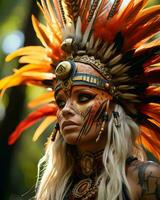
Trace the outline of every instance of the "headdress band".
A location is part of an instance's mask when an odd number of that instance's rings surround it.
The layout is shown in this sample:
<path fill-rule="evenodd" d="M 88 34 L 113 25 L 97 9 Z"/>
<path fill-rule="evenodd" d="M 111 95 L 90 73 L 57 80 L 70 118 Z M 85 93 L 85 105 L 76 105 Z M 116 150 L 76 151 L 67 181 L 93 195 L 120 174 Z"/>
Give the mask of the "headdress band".
<path fill-rule="evenodd" d="M 65 90 L 66 91 L 70 90 L 73 85 L 82 85 L 91 86 L 100 89 L 105 90 L 107 85 L 108 81 L 100 77 L 97 77 L 97 76 L 85 73 L 81 73 L 77 72 L 77 68 L 75 63 L 72 61 L 66 61 L 59 63 L 59 64 L 56 68 L 55 72 L 57 77 L 58 77 L 58 83 L 55 88 L 55 93 L 56 93 L 61 89 Z"/>

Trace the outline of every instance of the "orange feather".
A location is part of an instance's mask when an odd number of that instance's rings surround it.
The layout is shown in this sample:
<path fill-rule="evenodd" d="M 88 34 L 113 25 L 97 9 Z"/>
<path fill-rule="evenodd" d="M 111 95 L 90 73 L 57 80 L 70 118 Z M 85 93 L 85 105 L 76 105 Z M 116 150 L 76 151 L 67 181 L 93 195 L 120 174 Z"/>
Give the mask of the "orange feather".
<path fill-rule="evenodd" d="M 130 35 L 130 37 L 128 37 L 128 34 L 130 33 L 126 33 L 124 45 L 124 49 L 126 50 L 128 49 L 132 49 L 134 47 L 138 48 L 141 45 L 147 40 L 149 40 L 149 38 L 159 31 L 160 19 L 155 18 L 151 20 L 146 24 L 140 28 L 139 29 L 135 29 Z"/>
<path fill-rule="evenodd" d="M 131 24 L 132 22 L 137 16 L 140 11 L 140 9 L 141 11 L 146 4 L 147 4 L 148 0 L 143 0 L 135 1 L 137 0 L 132 0 L 124 10 L 123 9 L 119 15 L 119 18 L 124 25 Z"/>
<path fill-rule="evenodd" d="M 131 33 L 139 27 L 141 27 L 146 24 L 151 20 L 152 22 L 153 18 L 160 17 L 160 6 L 155 6 L 147 9 L 145 9 L 139 13 L 139 14 L 135 20 L 133 24 L 132 23 L 128 29 L 127 34 Z M 129 35 L 128 36 L 129 38 Z"/>
<path fill-rule="evenodd" d="M 141 126 L 141 134 L 137 139 L 137 143 L 144 146 L 147 150 L 153 154 L 159 161 L 160 159 L 160 145 L 159 143 L 157 144 L 156 140 L 157 139 L 151 136 L 149 136 L 143 133 L 146 132 L 146 131 L 145 127 Z M 148 132 L 149 130 L 147 129 Z"/>
<path fill-rule="evenodd" d="M 160 96 L 160 86 L 150 86 L 146 89 L 145 94 L 148 95 L 153 95 Z"/>
<path fill-rule="evenodd" d="M 160 123 L 160 105 L 155 103 L 149 103 L 151 104 L 143 105 L 141 108 L 141 113 L 142 113 L 151 118 L 155 120 Z"/>
<path fill-rule="evenodd" d="M 61 26 L 54 13 L 53 9 L 51 5 L 50 0 L 46 0 L 48 1 L 45 3 L 45 1 L 43 0 L 41 0 L 43 8 L 42 8 L 40 4 L 38 4 L 39 7 L 42 12 L 48 26 L 46 26 L 50 28 L 53 35 L 54 39 L 55 40 L 59 43 L 63 42 L 62 41 L 62 35 Z M 48 7 L 48 9 L 46 5 L 46 4 L 47 3 Z"/>
<path fill-rule="evenodd" d="M 53 43 L 50 39 L 44 29 L 44 25 L 41 24 L 34 16 L 33 14 L 32 16 L 32 20 L 33 26 L 38 38 L 39 38 L 43 45 L 48 49 L 52 51 L 52 55 L 51 53 L 53 59 L 55 60 L 60 59 L 60 58 L 63 54 L 62 50 L 59 43 L 55 43 L 54 45 L 54 41 L 53 39 Z M 57 31 L 55 30 L 54 30 L 55 32 Z"/>

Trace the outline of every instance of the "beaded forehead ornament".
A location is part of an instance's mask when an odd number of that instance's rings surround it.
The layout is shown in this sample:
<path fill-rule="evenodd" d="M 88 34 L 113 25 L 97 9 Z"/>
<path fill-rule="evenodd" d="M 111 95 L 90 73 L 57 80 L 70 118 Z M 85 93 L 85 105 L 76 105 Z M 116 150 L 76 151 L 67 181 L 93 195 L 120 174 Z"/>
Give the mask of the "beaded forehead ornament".
<path fill-rule="evenodd" d="M 9 61 L 18 56 L 20 56 L 19 62 L 25 65 L 14 73 L 14 74 L 5 78 L 0 81 L 0 88 L 3 92 L 10 87 L 22 84 L 32 84 L 49 88 L 58 89 L 68 87 L 67 79 L 71 79 L 71 87 L 75 84 L 81 85 L 85 84 L 105 90 L 111 94 L 114 101 L 122 106 L 128 115 L 130 115 L 140 126 L 141 133 L 137 141 L 150 151 L 160 160 L 160 89 L 159 85 L 160 81 L 160 67 L 159 63 L 160 41 L 153 36 L 160 30 L 160 6 L 155 6 L 146 8 L 147 0 L 130 0 L 127 5 L 123 6 L 124 0 L 117 0 L 113 1 L 107 0 L 41 0 L 41 4 L 38 5 L 45 19 L 45 24 L 40 23 L 33 15 L 32 18 L 33 26 L 36 32 L 37 37 L 41 40 L 42 46 L 30 46 L 22 48 L 7 56 L 6 60 Z M 56 119 L 55 115 L 57 109 L 53 101 L 52 94 L 54 94 L 50 92 L 36 101 L 39 102 L 45 102 L 45 105 L 29 115 L 17 128 L 10 138 L 9 143 L 13 143 L 19 136 L 24 129 L 44 116 L 46 117 L 42 127 L 39 128 L 34 138 L 35 140 L 40 135 L 42 131 Z M 101 78 L 85 73 L 78 74 L 76 67 L 76 62 L 88 64 L 101 74 Z M 54 79 L 58 78 L 59 85 L 55 85 Z M 35 119 L 34 120 L 34 116 L 39 116 Z M 42 114 L 35 115 L 39 112 Z"/>

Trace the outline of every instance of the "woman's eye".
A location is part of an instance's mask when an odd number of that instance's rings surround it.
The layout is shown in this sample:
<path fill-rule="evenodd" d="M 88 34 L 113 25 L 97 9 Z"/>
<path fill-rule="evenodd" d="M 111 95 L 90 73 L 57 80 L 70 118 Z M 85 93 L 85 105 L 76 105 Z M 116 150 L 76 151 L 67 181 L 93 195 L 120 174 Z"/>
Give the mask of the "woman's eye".
<path fill-rule="evenodd" d="M 63 100 L 56 100 L 56 102 L 59 108 L 62 109 L 65 105 L 66 102 Z"/>
<path fill-rule="evenodd" d="M 93 99 L 94 99 L 94 98 L 96 95 L 91 94 L 93 95 L 89 94 L 79 94 L 78 97 L 78 102 L 83 103 L 87 102 Z"/>

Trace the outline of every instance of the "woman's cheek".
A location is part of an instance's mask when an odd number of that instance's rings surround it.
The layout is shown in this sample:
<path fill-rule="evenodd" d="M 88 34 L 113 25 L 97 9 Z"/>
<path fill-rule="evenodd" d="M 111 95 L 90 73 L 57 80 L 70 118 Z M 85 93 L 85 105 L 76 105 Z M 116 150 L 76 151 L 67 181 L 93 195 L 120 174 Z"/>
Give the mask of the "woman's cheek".
<path fill-rule="evenodd" d="M 81 104 L 81 105 L 77 103 L 77 105 L 75 102 L 74 106 L 75 104 L 74 108 L 76 109 L 77 113 L 78 113 L 83 116 L 85 116 L 85 115 L 88 111 L 90 108 L 94 106 L 94 103 L 92 102 L 87 102 L 89 103 L 85 103 Z"/>
<path fill-rule="evenodd" d="M 62 119 L 61 118 L 63 117 L 60 117 L 60 110 L 58 108 L 56 115 L 58 121 L 59 123 Z"/>

